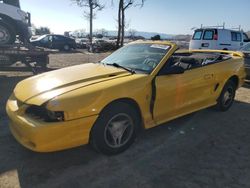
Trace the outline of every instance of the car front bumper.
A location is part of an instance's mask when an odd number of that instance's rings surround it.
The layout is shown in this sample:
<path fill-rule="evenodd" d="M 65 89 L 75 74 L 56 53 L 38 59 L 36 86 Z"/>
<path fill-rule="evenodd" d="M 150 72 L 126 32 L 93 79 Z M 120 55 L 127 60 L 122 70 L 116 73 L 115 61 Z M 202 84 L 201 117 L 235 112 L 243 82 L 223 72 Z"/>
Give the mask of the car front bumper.
<path fill-rule="evenodd" d="M 10 119 L 10 129 L 13 135 L 17 141 L 27 148 L 34 151 L 39 152 L 49 152 L 62 150 L 75 147 L 82 145 L 88 144 L 89 140 L 90 131 L 96 120 L 98 116 L 97 115 L 70 121 L 59 122 L 53 123 L 44 122 L 40 120 L 33 119 L 29 117 L 22 112 L 22 107 L 18 108 L 17 103 L 13 100 L 8 100 L 6 107 L 7 113 Z"/>

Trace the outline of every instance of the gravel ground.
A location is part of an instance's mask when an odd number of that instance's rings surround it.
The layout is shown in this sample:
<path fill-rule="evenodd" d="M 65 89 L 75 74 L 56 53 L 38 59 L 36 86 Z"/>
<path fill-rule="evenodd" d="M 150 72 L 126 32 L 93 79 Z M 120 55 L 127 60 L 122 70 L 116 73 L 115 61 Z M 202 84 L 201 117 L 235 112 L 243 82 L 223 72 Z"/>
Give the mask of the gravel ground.
<path fill-rule="evenodd" d="M 94 152 L 89 146 L 85 146 L 60 152 L 50 153 L 34 153 L 24 148 L 14 140 L 8 128 L 8 119 L 5 113 L 5 104 L 7 99 L 17 82 L 31 75 L 30 73 L 20 67 L 21 72 L 14 71 L 0 72 L 0 184 L 0 188 L 9 188 L 20 187 L 24 188 L 45 187 L 69 187 L 73 188 L 84 187 L 138 187 L 201 188 L 250 188 L 250 135 L 250 85 L 247 84 L 238 90 L 235 103 L 231 109 L 227 112 L 217 112 L 212 108 L 200 111 L 149 130 L 143 132 L 138 138 L 135 144 L 125 152 L 116 156 L 108 157 Z M 69 53 L 67 54 L 54 54 L 50 56 L 51 64 L 48 66 L 52 69 L 71 65 L 88 62 L 98 61 L 108 54 L 98 54 L 92 55 L 85 53 Z"/>

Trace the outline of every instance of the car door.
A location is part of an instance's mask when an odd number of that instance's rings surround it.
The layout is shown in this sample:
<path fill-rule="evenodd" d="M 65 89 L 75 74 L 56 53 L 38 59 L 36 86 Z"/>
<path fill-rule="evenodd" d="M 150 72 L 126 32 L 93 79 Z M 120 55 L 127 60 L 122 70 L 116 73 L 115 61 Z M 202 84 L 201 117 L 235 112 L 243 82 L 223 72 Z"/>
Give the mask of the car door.
<path fill-rule="evenodd" d="M 61 43 L 60 37 L 55 35 L 53 37 L 53 41 L 52 45 L 54 49 L 60 49 L 62 44 Z"/>
<path fill-rule="evenodd" d="M 155 86 L 156 92 L 154 107 L 154 118 L 157 124 L 162 123 L 179 116 L 195 111 L 208 106 L 213 103 L 213 93 L 215 85 L 215 81 L 213 72 L 211 66 L 206 66 L 187 70 L 181 74 L 174 74 L 160 75 L 155 78 Z"/>

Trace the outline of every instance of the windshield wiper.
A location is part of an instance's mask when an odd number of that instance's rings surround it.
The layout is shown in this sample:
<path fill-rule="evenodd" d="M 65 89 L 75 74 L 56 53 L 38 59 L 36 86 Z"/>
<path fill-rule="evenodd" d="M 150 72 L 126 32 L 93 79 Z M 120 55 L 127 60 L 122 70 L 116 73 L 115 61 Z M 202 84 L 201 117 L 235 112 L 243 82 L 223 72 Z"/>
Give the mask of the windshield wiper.
<path fill-rule="evenodd" d="M 109 64 L 109 63 L 105 65 L 113 66 L 117 68 L 121 68 L 133 74 L 137 73 L 136 72 L 135 70 L 125 67 L 116 63 L 111 63 Z"/>

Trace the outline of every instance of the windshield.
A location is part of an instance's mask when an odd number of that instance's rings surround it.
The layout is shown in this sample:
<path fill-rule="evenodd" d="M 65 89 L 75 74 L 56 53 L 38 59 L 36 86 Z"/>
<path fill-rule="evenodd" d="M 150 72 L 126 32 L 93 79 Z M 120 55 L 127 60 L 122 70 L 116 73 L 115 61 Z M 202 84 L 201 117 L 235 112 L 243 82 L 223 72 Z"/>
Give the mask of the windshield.
<path fill-rule="evenodd" d="M 250 53 L 250 43 L 248 44 L 247 44 L 241 48 L 241 51 L 249 51 Z"/>
<path fill-rule="evenodd" d="M 169 45 L 157 44 L 130 44 L 120 49 L 113 53 L 102 61 L 100 62 L 109 65 L 114 63 L 132 70 L 141 72 L 149 74 L 152 72 L 166 54 L 170 48 L 170 46 Z"/>

